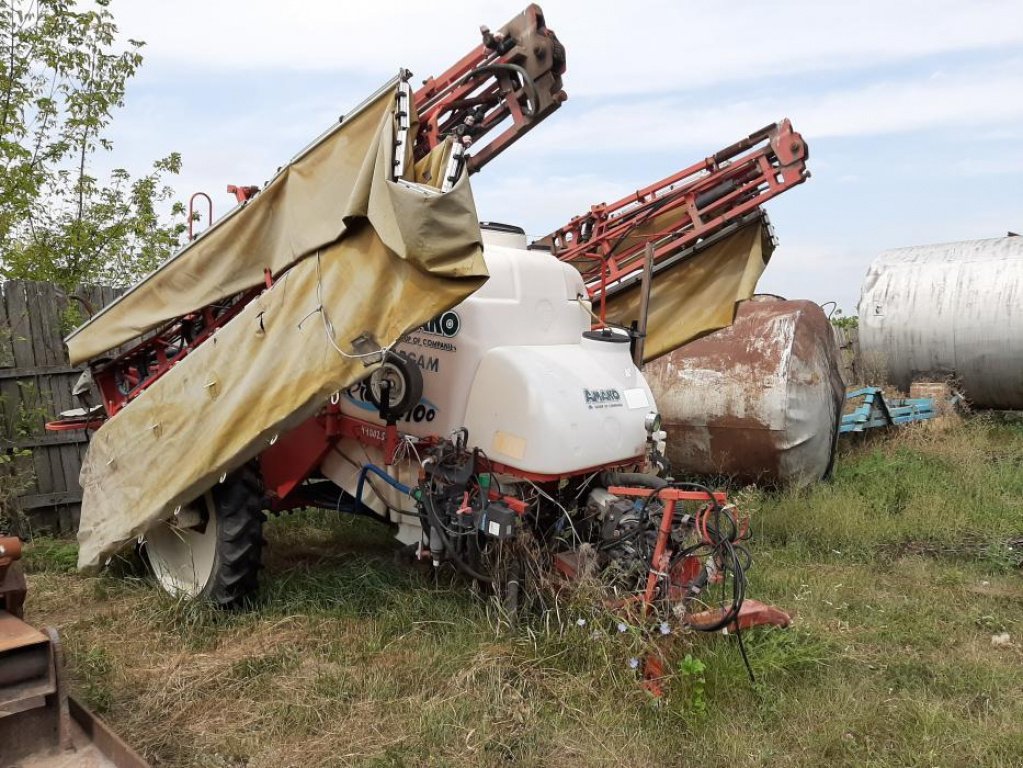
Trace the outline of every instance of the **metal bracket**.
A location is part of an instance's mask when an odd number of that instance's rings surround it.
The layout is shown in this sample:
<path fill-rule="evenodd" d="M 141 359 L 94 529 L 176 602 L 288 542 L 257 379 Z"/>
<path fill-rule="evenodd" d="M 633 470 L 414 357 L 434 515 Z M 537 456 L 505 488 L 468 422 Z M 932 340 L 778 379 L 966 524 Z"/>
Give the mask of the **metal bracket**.
<path fill-rule="evenodd" d="M 404 177 L 406 170 L 406 160 L 411 122 L 412 92 L 408 80 L 412 74 L 408 69 L 402 69 L 399 74 L 399 82 L 396 92 L 395 118 L 396 124 L 392 180 L 396 181 Z"/>
<path fill-rule="evenodd" d="M 384 355 L 384 349 L 380 346 L 369 332 L 365 332 L 351 341 L 356 354 L 361 357 L 364 365 L 367 368 L 383 361 Z"/>

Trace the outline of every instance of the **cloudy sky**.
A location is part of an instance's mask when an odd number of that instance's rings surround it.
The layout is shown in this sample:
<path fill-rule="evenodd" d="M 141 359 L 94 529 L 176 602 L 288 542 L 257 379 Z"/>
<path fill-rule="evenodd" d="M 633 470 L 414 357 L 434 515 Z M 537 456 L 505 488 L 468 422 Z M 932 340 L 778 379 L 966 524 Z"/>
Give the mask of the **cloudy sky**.
<path fill-rule="evenodd" d="M 519 223 L 532 235 L 544 235 L 593 203 L 613 200 L 695 161 L 769 123 L 788 116 L 809 144 L 812 179 L 768 205 L 781 244 L 759 287 L 788 296 L 835 302 L 852 313 L 868 263 L 881 250 L 910 244 L 1003 236 L 1007 230 L 1023 231 L 1023 0 L 860 0 L 854 3 L 811 0 L 696 2 L 546 0 L 545 16 L 568 50 L 567 102 L 561 110 L 473 179 L 480 218 Z M 478 25 L 500 26 L 525 6 L 524 0 L 349 2 L 333 0 L 114 0 L 112 8 L 124 35 L 146 41 L 146 64 L 129 88 L 126 107 L 114 122 L 112 163 L 138 172 L 171 150 L 183 153 L 184 171 L 174 184 L 182 198 L 199 189 L 212 192 L 219 216 L 233 204 L 225 184 L 261 184 L 301 147 L 403 66 L 420 78 L 443 71 L 478 42 Z"/>

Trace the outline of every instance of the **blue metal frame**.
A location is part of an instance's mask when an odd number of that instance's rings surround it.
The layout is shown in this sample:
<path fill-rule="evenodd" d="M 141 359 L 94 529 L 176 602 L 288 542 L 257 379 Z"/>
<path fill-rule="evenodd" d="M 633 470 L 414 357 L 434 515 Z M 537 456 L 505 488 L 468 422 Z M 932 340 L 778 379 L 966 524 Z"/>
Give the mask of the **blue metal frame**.
<path fill-rule="evenodd" d="M 932 419 L 937 415 L 934 398 L 902 398 L 886 401 L 880 387 L 866 387 L 847 393 L 846 399 L 851 400 L 862 397 L 864 402 L 851 413 L 843 415 L 839 433 L 861 433 L 868 429 L 891 426 Z"/>

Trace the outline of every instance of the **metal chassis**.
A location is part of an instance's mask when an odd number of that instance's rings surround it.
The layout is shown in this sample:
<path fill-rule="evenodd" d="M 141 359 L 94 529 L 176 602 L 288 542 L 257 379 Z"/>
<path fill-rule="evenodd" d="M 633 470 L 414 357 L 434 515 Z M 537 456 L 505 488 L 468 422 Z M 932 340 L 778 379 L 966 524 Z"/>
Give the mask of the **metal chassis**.
<path fill-rule="evenodd" d="M 846 398 L 847 402 L 862 398 L 862 403 L 853 412 L 843 414 L 839 430 L 840 434 L 853 433 L 862 433 L 869 429 L 900 425 L 937 418 L 938 412 L 935 398 L 900 398 L 886 399 L 881 389 L 876 387 L 866 387 L 847 393 Z M 960 399 L 957 394 L 948 401 L 950 405 L 957 405 Z"/>
<path fill-rule="evenodd" d="M 657 583 L 666 571 L 670 555 L 668 549 L 671 531 L 682 502 L 709 502 L 707 495 L 699 491 L 687 491 L 671 488 L 657 491 L 645 488 L 614 486 L 608 488 L 609 493 L 620 496 L 643 498 L 656 494 L 665 503 L 645 590 L 640 598 L 644 615 L 649 612 L 655 596 Z M 766 625 L 786 627 L 792 622 L 789 614 L 775 607 L 747 598 L 743 602 L 735 619 L 724 631 L 744 630 L 754 626 Z M 705 611 L 690 616 L 690 623 L 698 628 L 700 624 L 711 625 L 721 617 L 713 611 Z M 673 573 L 668 575 L 672 582 L 672 591 L 681 591 L 682 584 L 678 584 L 678 575 Z M 713 492 L 714 501 L 720 504 L 727 503 L 727 496 L 721 492 Z M 694 574 L 686 569 L 684 562 L 681 582 L 689 581 Z"/>
<path fill-rule="evenodd" d="M 258 459 L 265 489 L 272 511 L 280 511 L 306 506 L 309 500 L 302 494 L 302 485 L 320 465 L 339 440 L 346 437 L 383 451 L 385 467 L 390 465 L 402 438 L 396 424 L 381 424 L 367 421 L 342 413 L 338 401 L 333 401 L 318 414 L 281 436 L 259 455 Z M 633 465 L 643 461 L 645 457 L 638 456 L 626 459 L 613 465 L 586 468 L 564 475 L 559 475 L 525 472 L 488 459 L 480 459 L 487 471 L 515 476 L 536 483 L 556 482 L 566 478 L 589 475 L 595 472 Z M 494 499 L 501 498 L 521 515 L 526 510 L 517 499 L 491 493 Z M 421 445 L 437 443 L 438 437 L 420 438 Z"/>

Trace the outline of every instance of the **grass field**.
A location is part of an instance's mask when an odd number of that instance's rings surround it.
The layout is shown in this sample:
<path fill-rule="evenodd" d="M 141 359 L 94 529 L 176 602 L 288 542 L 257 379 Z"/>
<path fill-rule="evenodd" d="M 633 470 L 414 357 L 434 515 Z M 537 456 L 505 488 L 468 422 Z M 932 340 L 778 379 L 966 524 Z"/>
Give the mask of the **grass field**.
<path fill-rule="evenodd" d="M 81 577 L 72 572 L 73 545 L 41 540 L 29 552 L 29 620 L 62 629 L 77 692 L 158 766 L 510 766 L 545 765 L 1023 766 L 1023 427 L 982 417 L 963 422 L 951 417 L 942 424 L 920 425 L 864 443 L 844 443 L 835 481 L 799 493 L 745 493 L 755 513 L 750 595 L 792 610 L 797 618 L 790 630 L 752 630 L 745 637 L 757 682 L 751 686 L 732 638 L 680 634 L 653 640 L 590 607 L 566 605 L 508 630 L 495 610 L 457 585 L 435 583 L 395 564 L 387 532 L 364 522 L 317 514 L 275 520 L 270 526 L 264 603 L 253 613 L 222 614 L 184 606 L 160 595 L 144 578 L 124 576 Z M 654 701 L 638 686 L 629 662 L 655 641 L 673 661 L 665 699 Z M 1008 644 L 991 639 L 1008 632 Z"/>

